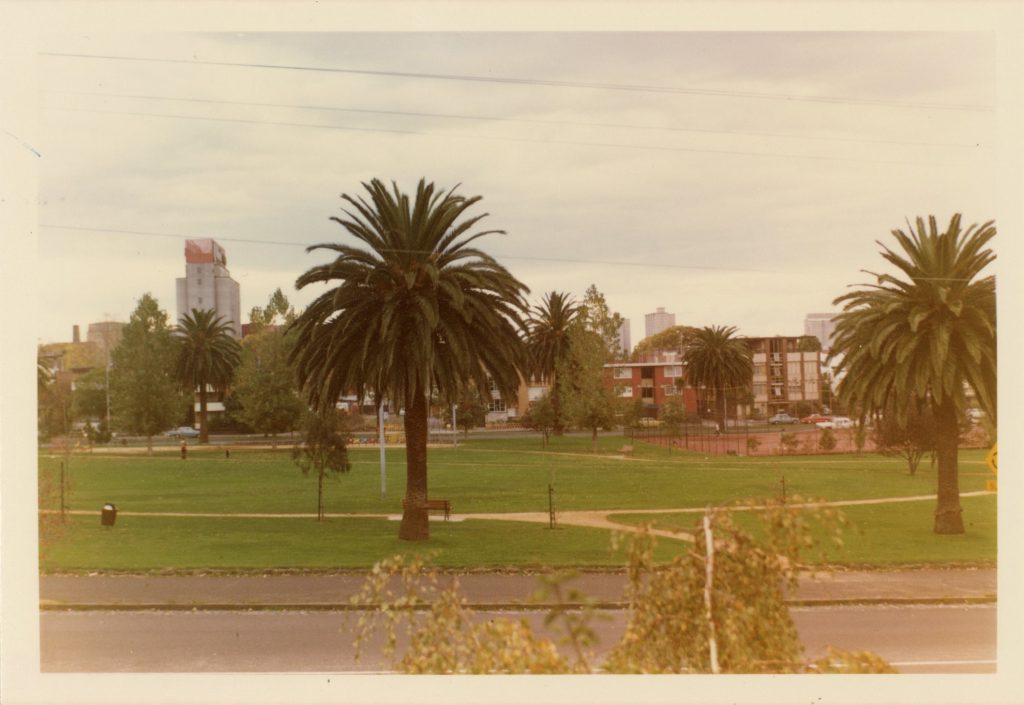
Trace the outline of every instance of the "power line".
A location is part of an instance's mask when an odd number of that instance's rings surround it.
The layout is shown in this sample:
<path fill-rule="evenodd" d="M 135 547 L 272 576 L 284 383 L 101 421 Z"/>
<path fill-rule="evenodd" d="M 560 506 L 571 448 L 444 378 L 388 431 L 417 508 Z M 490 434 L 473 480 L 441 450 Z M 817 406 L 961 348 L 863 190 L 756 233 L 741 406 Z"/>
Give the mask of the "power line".
<path fill-rule="evenodd" d="M 58 230 L 83 231 L 181 239 L 215 239 L 219 242 L 285 246 L 307 248 L 312 245 L 285 241 L 240 238 L 227 236 L 216 236 L 176 233 L 80 226 L 45 223 L 41 223 L 40 227 Z M 716 267 L 712 266 L 641 262 L 589 260 L 578 259 L 492 254 L 494 258 L 560 263 L 585 264 L 696 270 L 756 273 L 779 273 L 774 270 L 764 270 L 729 267 Z M 390 249 L 394 252 L 423 252 L 418 250 L 408 250 Z"/>
<path fill-rule="evenodd" d="M 554 140 L 500 136 L 436 133 L 424 131 L 381 128 L 372 128 L 279 121 L 263 121 L 259 120 L 131 111 L 107 110 L 83 108 L 44 106 L 48 109 L 59 111 L 171 119 L 274 126 L 309 128 L 361 132 L 399 134 L 447 138 L 492 140 L 522 143 L 548 144 L 671 152 L 776 158 L 789 158 L 819 161 L 837 161 L 868 164 L 911 165 L 932 167 L 937 166 L 965 166 L 957 163 L 907 161 L 903 160 L 885 160 L 775 152 L 755 152 L 736 150 L 679 147 L 570 140 Z"/>
<path fill-rule="evenodd" d="M 40 52 L 41 56 L 159 63 L 270 69 L 438 80 L 593 89 L 656 93 L 773 100 L 782 101 L 823 103 L 922 109 L 957 110 L 992 112 L 992 106 L 965 104 L 935 103 L 921 103 L 873 99 L 863 99 L 833 96 L 815 96 L 713 89 L 705 89 L 626 84 L 549 80 L 542 79 L 392 71 L 245 62 L 236 62 L 184 59 L 54 52 Z"/>
<path fill-rule="evenodd" d="M 951 147 L 980 148 L 980 144 L 969 144 L 815 136 L 788 133 L 649 125 L 540 119 L 536 118 L 520 118 L 412 111 L 387 110 L 314 105 L 245 101 L 238 101 L 153 95 L 64 90 L 47 90 L 48 93 L 143 100 L 156 100 L 202 104 L 265 107 L 365 114 L 403 116 L 528 124 L 644 130 L 768 137 L 778 137 L 790 139 L 806 139 L 839 142 Z"/>

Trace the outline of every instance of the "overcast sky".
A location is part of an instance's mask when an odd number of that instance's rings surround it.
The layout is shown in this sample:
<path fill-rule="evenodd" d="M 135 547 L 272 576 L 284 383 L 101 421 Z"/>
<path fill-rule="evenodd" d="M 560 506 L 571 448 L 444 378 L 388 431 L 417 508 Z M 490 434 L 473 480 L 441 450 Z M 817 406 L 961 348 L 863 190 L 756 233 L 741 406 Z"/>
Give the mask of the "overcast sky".
<path fill-rule="evenodd" d="M 670 33 L 123 34 L 44 37 L 42 52 L 132 58 L 128 60 L 47 55 L 39 57 L 39 215 L 38 340 L 70 340 L 72 325 L 127 318 L 140 295 L 148 291 L 175 317 L 175 278 L 184 275 L 184 238 L 214 237 L 226 248 L 231 276 L 240 283 L 243 318 L 280 286 L 294 303 L 304 305 L 320 290 L 294 291 L 295 277 L 328 256 L 303 247 L 345 237 L 329 217 L 339 214 L 341 192 L 358 193 L 364 180 L 379 176 L 412 191 L 419 177 L 483 198 L 484 226 L 508 231 L 480 242 L 530 288 L 532 302 L 554 288 L 580 296 L 592 282 L 631 323 L 633 345 L 643 336 L 643 316 L 661 305 L 683 325 L 735 324 L 744 335 L 802 335 L 804 315 L 828 310 L 847 285 L 869 279 L 858 270 L 882 267 L 878 244 L 910 216 L 934 214 L 944 223 L 957 210 L 971 223 L 996 218 L 993 151 L 997 78 L 993 43 L 985 33 Z"/>

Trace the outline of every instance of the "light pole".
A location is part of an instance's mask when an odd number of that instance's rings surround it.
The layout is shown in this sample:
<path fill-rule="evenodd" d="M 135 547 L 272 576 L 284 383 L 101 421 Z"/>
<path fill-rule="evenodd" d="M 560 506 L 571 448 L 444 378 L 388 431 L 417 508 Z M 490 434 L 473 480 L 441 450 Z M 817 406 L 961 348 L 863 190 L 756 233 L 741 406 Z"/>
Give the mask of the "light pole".
<path fill-rule="evenodd" d="M 452 416 L 453 448 L 457 448 L 457 418 L 456 413 L 458 404 L 452 403 Z"/>
<path fill-rule="evenodd" d="M 384 422 L 387 412 L 384 410 L 382 402 L 378 406 L 379 428 L 379 457 L 380 467 L 381 495 L 382 499 L 386 494 L 386 471 L 385 448 Z"/>

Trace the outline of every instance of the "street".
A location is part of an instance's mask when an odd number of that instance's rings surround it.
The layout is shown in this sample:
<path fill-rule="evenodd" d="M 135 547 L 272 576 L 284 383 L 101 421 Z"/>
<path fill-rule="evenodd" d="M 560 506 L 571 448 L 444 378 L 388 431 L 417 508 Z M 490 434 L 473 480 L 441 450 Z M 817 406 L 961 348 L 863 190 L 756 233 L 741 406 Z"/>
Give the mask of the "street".
<path fill-rule="evenodd" d="M 46 611 L 41 614 L 41 670 L 45 672 L 377 672 L 391 668 L 375 648 L 366 649 L 363 661 L 355 662 L 350 629 L 359 614 L 330 611 L 272 610 L 264 611 Z M 874 651 L 905 673 L 990 673 L 996 671 L 996 604 L 974 605 L 897 605 L 801 607 L 791 611 L 809 657 L 821 657 L 829 644 L 840 649 Z M 611 611 L 609 620 L 594 620 L 600 639 L 596 663 L 615 642 L 623 629 L 624 611 Z M 543 633 L 543 611 L 478 612 L 481 618 L 526 617 L 537 632 Z"/>

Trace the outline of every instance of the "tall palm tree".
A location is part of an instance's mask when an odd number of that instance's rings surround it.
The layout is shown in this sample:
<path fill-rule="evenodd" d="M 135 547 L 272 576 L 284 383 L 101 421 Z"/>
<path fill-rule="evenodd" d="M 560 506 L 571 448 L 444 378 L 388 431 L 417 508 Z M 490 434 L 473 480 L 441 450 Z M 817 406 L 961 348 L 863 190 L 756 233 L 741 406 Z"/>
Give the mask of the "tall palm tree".
<path fill-rule="evenodd" d="M 966 409 L 965 384 L 977 394 L 979 405 L 992 419 L 996 419 L 996 348 L 995 283 L 994 276 L 978 277 L 996 255 L 984 246 L 997 234 L 992 221 L 961 230 L 961 214 L 955 214 L 945 232 L 940 232 L 932 215 L 927 225 L 918 217 L 915 228 L 891 231 L 903 252 L 899 255 L 881 243 L 883 257 L 904 276 L 866 272 L 876 277 L 878 282 L 837 298 L 833 304 L 843 304 L 843 312 L 838 316 L 833 355 L 841 354 L 838 396 L 861 413 L 883 413 L 888 407 L 896 410 L 897 420 L 904 421 L 911 406 L 930 404 L 937 431 L 938 499 L 933 531 L 942 534 L 964 533 L 959 496 L 957 459 L 959 423 Z"/>
<path fill-rule="evenodd" d="M 531 374 L 538 375 L 550 383 L 550 393 L 555 420 L 553 432 L 559 436 L 564 430 L 560 389 L 558 383 L 558 370 L 566 361 L 570 352 L 570 329 L 580 316 L 582 309 L 569 294 L 553 291 L 545 295 L 540 305 L 533 307 L 528 323 L 527 346 L 530 357 Z"/>
<path fill-rule="evenodd" d="M 325 249 L 337 254 L 333 262 L 313 267 L 298 278 L 295 286 L 337 283 L 314 300 L 289 328 L 296 336 L 292 357 L 307 399 L 318 409 L 332 408 L 343 393 L 372 394 L 379 405 L 386 400 L 395 408 L 404 407 L 407 477 L 403 516 L 399 531 L 400 539 L 421 540 L 429 537 L 427 510 L 427 438 L 428 398 L 433 391 L 452 399 L 469 383 L 486 390 L 491 378 L 505 399 L 514 398 L 525 361 L 521 339 L 526 287 L 490 256 L 470 245 L 478 238 L 501 230 L 470 232 L 486 214 L 462 219 L 466 211 L 481 199 L 444 192 L 421 180 L 412 199 L 393 183 L 390 189 L 377 178 L 363 185 L 370 198 L 342 196 L 347 205 L 342 218 L 332 218 L 366 248 L 342 244 L 317 244 L 307 250 Z"/>
<path fill-rule="evenodd" d="M 686 367 L 686 379 L 692 386 L 703 386 L 711 391 L 716 399 L 716 418 L 721 428 L 725 428 L 727 398 L 730 390 L 734 390 L 737 400 L 741 395 L 741 390 L 749 388 L 752 380 L 753 370 L 751 351 L 745 341 L 735 336 L 737 328 L 733 326 L 710 326 L 697 330 L 691 335 L 683 357 Z"/>
<path fill-rule="evenodd" d="M 233 327 L 211 309 L 202 310 L 192 309 L 191 313 L 184 315 L 174 331 L 182 344 L 177 361 L 176 376 L 183 389 L 192 393 L 198 386 L 200 403 L 200 443 L 208 443 L 207 397 L 209 388 L 220 391 L 228 384 L 240 359 L 240 347 L 232 334 Z"/>

